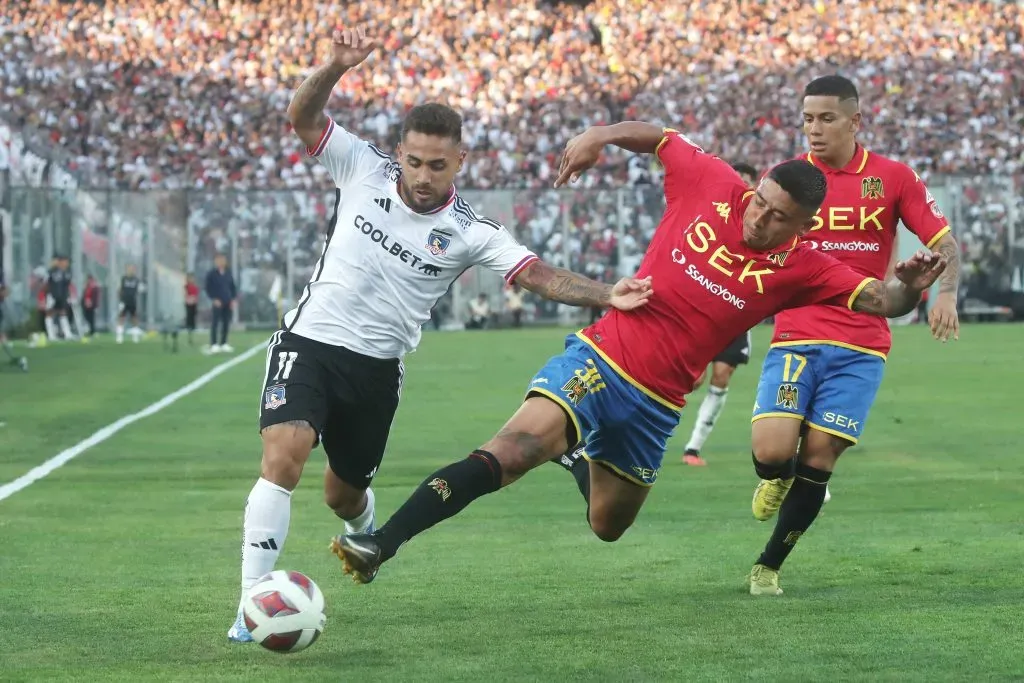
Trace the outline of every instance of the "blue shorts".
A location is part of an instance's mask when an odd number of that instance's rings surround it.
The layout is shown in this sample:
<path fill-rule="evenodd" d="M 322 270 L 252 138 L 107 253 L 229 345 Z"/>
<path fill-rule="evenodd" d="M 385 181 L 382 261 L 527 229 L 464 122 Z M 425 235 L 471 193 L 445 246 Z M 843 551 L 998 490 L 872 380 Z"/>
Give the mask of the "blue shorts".
<path fill-rule="evenodd" d="M 812 428 L 844 438 L 856 444 L 863 432 L 870 409 L 882 379 L 885 363 L 881 357 L 843 347 L 826 344 L 811 344 L 771 348 L 766 356 L 759 382 L 752 420 L 779 416 L 801 418 Z"/>
<path fill-rule="evenodd" d="M 680 420 L 680 411 L 643 389 L 614 368 L 587 342 L 575 334 L 566 337 L 565 352 L 550 359 L 529 384 L 528 395 L 541 395 L 554 401 L 566 411 L 580 440 L 585 442 L 584 455 L 588 460 L 601 463 L 637 485 L 652 486 L 656 481 L 668 440 Z"/>

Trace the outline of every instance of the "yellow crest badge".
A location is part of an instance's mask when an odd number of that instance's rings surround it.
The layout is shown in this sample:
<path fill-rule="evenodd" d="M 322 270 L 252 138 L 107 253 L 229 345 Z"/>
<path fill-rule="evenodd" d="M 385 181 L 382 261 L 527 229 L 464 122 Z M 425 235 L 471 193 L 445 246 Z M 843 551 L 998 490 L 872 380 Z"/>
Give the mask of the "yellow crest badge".
<path fill-rule="evenodd" d="M 884 196 L 884 186 L 880 177 L 867 177 L 862 180 L 862 199 L 882 199 Z"/>
<path fill-rule="evenodd" d="M 796 410 L 798 407 L 798 389 L 794 384 L 780 384 L 777 395 L 776 405 L 791 410 Z"/>
<path fill-rule="evenodd" d="M 577 369 L 574 374 L 561 388 L 569 402 L 577 406 L 588 393 L 599 391 L 606 386 L 593 360 L 587 359 L 585 369 Z"/>

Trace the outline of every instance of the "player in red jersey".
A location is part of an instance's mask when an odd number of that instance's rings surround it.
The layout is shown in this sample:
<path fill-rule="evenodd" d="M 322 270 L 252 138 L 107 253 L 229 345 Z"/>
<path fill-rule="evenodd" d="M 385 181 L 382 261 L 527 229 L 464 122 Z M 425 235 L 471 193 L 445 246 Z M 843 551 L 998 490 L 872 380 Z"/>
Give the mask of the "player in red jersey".
<path fill-rule="evenodd" d="M 813 522 L 828 494 L 827 484 L 839 456 L 861 437 L 870 408 L 880 384 L 891 338 L 886 320 L 826 303 L 783 311 L 776 318 L 772 346 L 764 363 L 753 414 L 752 445 L 755 469 L 760 479 L 752 503 L 754 516 L 763 522 L 780 510 L 774 533 L 750 573 L 750 592 L 756 595 L 780 595 L 777 572 L 797 541 Z M 884 277 L 894 252 L 898 223 L 902 221 L 928 248 L 942 255 L 947 264 L 930 317 L 932 333 L 942 341 L 959 336 L 956 306 L 959 250 L 947 222 L 921 179 L 907 166 L 867 150 L 855 141 L 861 120 L 856 86 L 842 76 L 826 76 L 810 82 L 804 91 L 803 108 L 804 129 L 812 150 L 800 158 L 825 172 L 828 194 L 805 241 L 811 248 L 832 255 L 866 277 Z"/>
<path fill-rule="evenodd" d="M 710 435 L 727 399 L 730 380 L 739 365 L 746 365 L 750 361 L 751 341 L 750 329 L 728 343 L 726 348 L 714 358 L 711 367 L 711 376 L 707 392 L 698 409 L 698 415 L 690 436 L 685 446 L 682 463 L 692 466 L 703 466 L 707 464 L 701 453 L 704 444 Z M 758 172 L 754 167 L 744 163 L 733 163 L 733 167 L 749 187 L 757 186 Z M 706 371 L 695 384 L 694 390 L 698 389 L 707 375 Z"/>
<path fill-rule="evenodd" d="M 531 381 L 523 405 L 495 436 L 468 457 L 430 474 L 400 509 L 377 532 L 336 537 L 331 545 L 357 582 L 368 583 L 407 540 L 465 508 L 472 501 L 513 482 L 581 440 L 587 445 L 578 470 L 587 473 L 587 482 L 577 480 L 588 501 L 588 523 L 600 539 L 614 542 L 633 522 L 658 475 L 667 440 L 678 423 L 684 399 L 709 362 L 736 336 L 781 308 L 833 301 L 860 311 L 895 317 L 914 309 L 922 291 L 933 282 L 945 265 L 939 256 L 921 253 L 895 267 L 898 278 L 886 283 L 862 275 L 797 239 L 809 229 L 826 192 L 823 172 L 804 161 L 790 161 L 773 168 L 754 192 L 727 163 L 702 151 L 678 133 L 644 123 L 628 122 L 589 130 L 568 143 L 557 185 L 593 165 L 607 143 L 640 153 L 657 153 L 665 168 L 666 211 L 635 277 L 651 283 L 653 294 L 644 306 L 628 311 L 614 309 L 585 330 L 567 338 L 565 352 L 549 360 Z M 608 306 L 609 288 L 595 305 Z"/>

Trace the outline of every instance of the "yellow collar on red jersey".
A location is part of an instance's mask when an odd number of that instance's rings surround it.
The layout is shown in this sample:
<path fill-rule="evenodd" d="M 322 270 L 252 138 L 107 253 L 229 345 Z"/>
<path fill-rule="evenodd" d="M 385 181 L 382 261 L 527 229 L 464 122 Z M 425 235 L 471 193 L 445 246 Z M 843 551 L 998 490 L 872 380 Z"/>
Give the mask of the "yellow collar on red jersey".
<path fill-rule="evenodd" d="M 861 174 L 866 166 L 869 156 L 868 150 L 857 143 L 853 157 L 847 165 L 840 169 L 833 169 L 817 162 L 813 156 L 812 152 L 808 152 L 806 156 L 807 161 L 824 171 L 839 171 L 856 175 Z"/>

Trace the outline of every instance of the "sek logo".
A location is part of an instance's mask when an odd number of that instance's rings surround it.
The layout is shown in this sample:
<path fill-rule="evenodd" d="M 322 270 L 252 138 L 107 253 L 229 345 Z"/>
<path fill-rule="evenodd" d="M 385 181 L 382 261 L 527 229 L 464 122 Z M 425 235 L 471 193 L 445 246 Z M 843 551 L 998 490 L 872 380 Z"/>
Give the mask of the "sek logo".
<path fill-rule="evenodd" d="M 879 243 L 875 242 L 842 242 L 805 240 L 811 248 L 823 251 L 867 252 L 879 252 L 881 247 Z"/>
<path fill-rule="evenodd" d="M 855 433 L 858 433 L 860 427 L 859 420 L 855 420 L 840 414 L 832 412 L 825 412 L 822 417 L 824 422 L 835 425 L 838 427 L 846 429 Z"/>
<path fill-rule="evenodd" d="M 390 235 L 377 228 L 362 215 L 357 215 L 354 220 L 354 226 L 361 232 L 379 245 L 390 255 L 396 257 L 416 270 L 430 276 L 437 277 L 441 274 L 442 269 L 435 265 L 427 263 L 407 249 L 400 243 L 393 240 Z"/>

